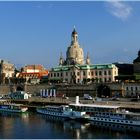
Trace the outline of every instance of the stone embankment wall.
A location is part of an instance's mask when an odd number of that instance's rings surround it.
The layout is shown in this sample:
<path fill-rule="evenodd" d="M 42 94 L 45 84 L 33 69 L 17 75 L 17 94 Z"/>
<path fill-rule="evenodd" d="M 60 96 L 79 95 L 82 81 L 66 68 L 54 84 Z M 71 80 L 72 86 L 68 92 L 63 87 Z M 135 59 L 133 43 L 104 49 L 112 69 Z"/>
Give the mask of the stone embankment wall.
<path fill-rule="evenodd" d="M 56 88 L 57 93 L 61 93 L 65 94 L 70 97 L 75 97 L 76 95 L 80 95 L 78 96 L 83 97 L 84 94 L 88 94 L 92 96 L 95 96 L 97 93 L 97 89 L 99 85 L 98 84 L 82 85 L 55 85 L 55 86 L 44 84 L 40 84 L 42 85 L 15 85 L 11 86 L 7 85 L 0 85 L 0 94 L 6 94 L 10 92 L 11 91 L 15 91 L 20 87 L 27 92 L 34 94 L 38 94 L 40 93 L 40 89 L 43 89 Z M 119 84 L 114 83 L 116 84 L 110 84 L 106 85 L 110 88 L 111 91 L 111 94 L 113 94 L 113 92 L 122 92 L 122 88 L 121 84 L 117 83 Z"/>
<path fill-rule="evenodd" d="M 25 87 L 25 91 L 33 94 L 39 94 L 41 89 L 48 89 L 54 87 L 49 85 L 43 84 L 41 85 L 26 85 Z"/>
<path fill-rule="evenodd" d="M 74 97 L 78 95 L 78 96 L 83 97 L 84 94 L 88 94 L 92 96 L 95 96 L 97 92 L 96 89 L 95 85 L 90 86 L 92 85 L 72 85 L 66 86 L 68 85 L 64 85 L 62 86 L 58 86 L 57 88 L 57 92 L 60 93 L 66 94 L 68 97 Z"/>
<path fill-rule="evenodd" d="M 2 95 L 9 93 L 10 91 L 10 86 L 8 85 L 0 85 L 0 95 L 1 95 L 4 94 Z"/>

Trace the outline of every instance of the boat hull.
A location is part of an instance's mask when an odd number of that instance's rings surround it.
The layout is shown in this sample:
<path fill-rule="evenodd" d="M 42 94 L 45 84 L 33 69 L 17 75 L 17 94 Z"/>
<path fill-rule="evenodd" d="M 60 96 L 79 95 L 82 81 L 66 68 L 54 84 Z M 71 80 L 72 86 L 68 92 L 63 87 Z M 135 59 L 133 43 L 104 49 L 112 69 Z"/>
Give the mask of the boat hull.
<path fill-rule="evenodd" d="M 139 126 L 131 125 L 118 124 L 107 122 L 101 122 L 94 121 L 90 122 L 91 125 L 96 127 L 107 128 L 111 128 L 109 129 L 113 130 L 117 131 L 115 130 L 120 131 L 127 131 L 128 133 L 128 131 L 132 132 L 132 131 L 136 132 L 140 132 L 140 127 Z"/>
<path fill-rule="evenodd" d="M 119 124 L 133 126 L 140 126 L 140 121 L 128 120 L 123 119 L 125 120 L 122 119 L 114 119 L 108 118 L 94 117 L 90 117 L 89 120 L 91 122 L 102 122 L 106 123 Z"/>
<path fill-rule="evenodd" d="M 23 113 L 27 111 L 28 109 L 29 108 L 25 108 L 20 110 L 12 109 L 0 109 L 0 112 L 12 112 L 15 113 L 13 112 L 18 113 Z"/>
<path fill-rule="evenodd" d="M 66 119 L 70 118 L 66 115 L 62 113 L 58 113 L 50 112 L 46 112 L 39 109 L 36 109 L 37 113 L 38 113 L 51 116 L 59 117 L 68 118 Z"/>

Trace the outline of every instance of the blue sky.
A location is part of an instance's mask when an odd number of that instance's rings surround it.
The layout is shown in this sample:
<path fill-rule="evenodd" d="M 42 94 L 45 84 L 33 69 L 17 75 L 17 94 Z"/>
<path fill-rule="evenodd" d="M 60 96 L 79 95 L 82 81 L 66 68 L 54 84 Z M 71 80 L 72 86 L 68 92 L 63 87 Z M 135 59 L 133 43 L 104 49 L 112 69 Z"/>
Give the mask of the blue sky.
<path fill-rule="evenodd" d="M 140 2 L 136 2 L 130 1 L 126 2 L 120 1 L 116 1 L 112 2 L 108 1 L 95 1 L 85 2 L 87 1 L 79 2 L 74 1 L 68 2 L 64 1 L 60 2 L 44 1 L 33 2 L 29 1 L 20 2 L 0 2 L 0 59 L 8 60 L 9 61 L 17 66 L 22 66 L 26 64 L 41 64 L 48 68 L 58 65 L 59 60 L 60 52 L 62 52 L 64 57 L 66 56 L 66 52 L 67 48 L 70 44 L 71 40 L 71 33 L 75 24 L 75 26 L 79 36 L 79 42 L 84 51 L 85 58 L 88 51 L 89 52 L 92 64 L 99 64 L 106 63 L 121 62 L 132 63 L 135 58 L 137 57 L 137 53 L 140 48 Z"/>

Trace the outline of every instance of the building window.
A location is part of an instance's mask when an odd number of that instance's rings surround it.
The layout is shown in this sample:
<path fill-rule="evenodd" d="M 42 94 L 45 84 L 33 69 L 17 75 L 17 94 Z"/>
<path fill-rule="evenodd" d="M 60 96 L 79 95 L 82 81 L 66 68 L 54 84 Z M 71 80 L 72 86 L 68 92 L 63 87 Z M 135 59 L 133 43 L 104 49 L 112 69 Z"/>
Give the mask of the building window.
<path fill-rule="evenodd" d="M 81 75 L 79 74 L 81 73 L 77 72 L 77 76 Z"/>
<path fill-rule="evenodd" d="M 84 77 L 86 75 L 84 70 L 83 73 Z"/>
<path fill-rule="evenodd" d="M 80 81 L 80 79 L 78 79 L 78 84 Z"/>
<path fill-rule="evenodd" d="M 111 75 L 111 71 L 109 69 L 108 74 Z"/>
<path fill-rule="evenodd" d="M 135 88 L 136 92 L 138 89 L 136 86 Z"/>
<path fill-rule="evenodd" d="M 89 77 L 90 76 L 90 72 L 88 72 Z"/>
<path fill-rule="evenodd" d="M 61 73 L 61 77 L 63 77 L 63 73 Z"/>
<path fill-rule="evenodd" d="M 102 71 L 99 71 L 99 75 L 102 75 Z"/>
<path fill-rule="evenodd" d="M 127 88 L 126 86 L 126 90 L 129 90 L 128 86 Z"/>
<path fill-rule="evenodd" d="M 98 74 L 96 70 L 95 74 L 97 77 Z"/>
<path fill-rule="evenodd" d="M 131 87 L 131 91 L 133 91 L 133 87 Z"/>
<path fill-rule="evenodd" d="M 66 76 L 68 76 L 68 73 L 66 71 Z"/>
<path fill-rule="evenodd" d="M 109 82 L 111 82 L 111 78 L 109 78 Z"/>
<path fill-rule="evenodd" d="M 106 71 L 104 71 L 104 75 L 107 75 Z"/>
<path fill-rule="evenodd" d="M 91 74 L 93 77 L 94 74 L 92 70 Z"/>

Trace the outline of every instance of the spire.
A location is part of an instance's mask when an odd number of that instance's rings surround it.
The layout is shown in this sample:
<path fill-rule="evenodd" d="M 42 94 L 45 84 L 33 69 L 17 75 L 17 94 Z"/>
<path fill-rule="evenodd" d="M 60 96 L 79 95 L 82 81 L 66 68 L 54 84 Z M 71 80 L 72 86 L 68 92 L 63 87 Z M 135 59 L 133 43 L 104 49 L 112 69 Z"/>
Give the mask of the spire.
<path fill-rule="evenodd" d="M 64 59 L 62 55 L 62 51 L 60 54 L 59 63 L 59 65 L 63 65 L 64 63 Z"/>
<path fill-rule="evenodd" d="M 90 64 L 90 60 L 89 53 L 88 51 L 86 59 L 86 64 Z"/>

